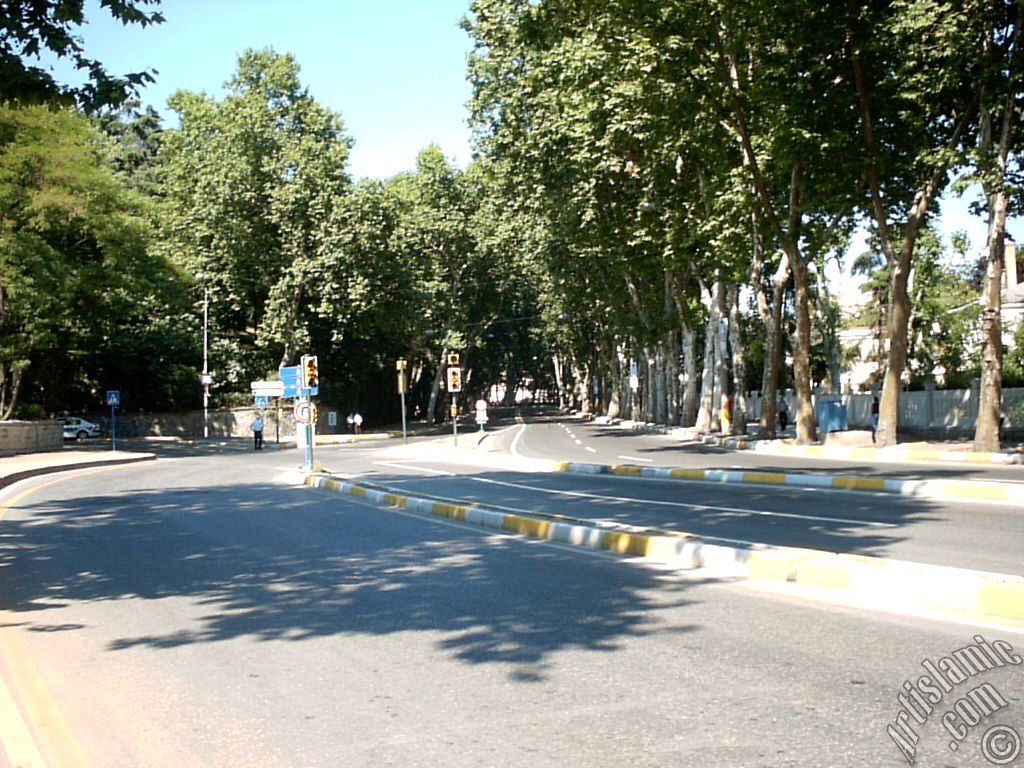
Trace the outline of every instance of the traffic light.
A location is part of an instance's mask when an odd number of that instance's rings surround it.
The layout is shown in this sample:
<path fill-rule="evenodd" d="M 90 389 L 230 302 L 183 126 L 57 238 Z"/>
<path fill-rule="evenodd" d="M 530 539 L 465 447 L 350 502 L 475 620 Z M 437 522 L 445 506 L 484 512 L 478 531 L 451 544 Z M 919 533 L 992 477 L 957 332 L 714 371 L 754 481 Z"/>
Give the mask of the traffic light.
<path fill-rule="evenodd" d="M 449 392 L 456 393 L 461 391 L 461 368 L 456 366 L 450 366 L 447 370 L 447 388 Z"/>
<path fill-rule="evenodd" d="M 301 369 L 302 385 L 304 389 L 317 389 L 319 384 L 318 369 L 318 361 L 317 356 L 313 355 L 302 356 L 301 365 Z"/>
<path fill-rule="evenodd" d="M 460 366 L 460 357 L 459 353 L 455 352 L 451 352 L 447 354 L 447 359 L 446 361 L 448 366 Z"/>

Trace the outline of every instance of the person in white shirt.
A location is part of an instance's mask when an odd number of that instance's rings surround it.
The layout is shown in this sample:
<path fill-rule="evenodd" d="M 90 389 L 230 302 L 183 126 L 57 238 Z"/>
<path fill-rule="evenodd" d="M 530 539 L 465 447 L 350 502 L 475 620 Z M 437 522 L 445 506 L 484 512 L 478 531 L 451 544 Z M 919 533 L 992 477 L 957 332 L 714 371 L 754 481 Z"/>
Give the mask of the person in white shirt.
<path fill-rule="evenodd" d="M 264 425 L 262 415 L 261 413 L 257 412 L 254 417 L 251 424 L 251 428 L 253 432 L 254 442 L 254 450 L 263 450 L 263 435 Z"/>

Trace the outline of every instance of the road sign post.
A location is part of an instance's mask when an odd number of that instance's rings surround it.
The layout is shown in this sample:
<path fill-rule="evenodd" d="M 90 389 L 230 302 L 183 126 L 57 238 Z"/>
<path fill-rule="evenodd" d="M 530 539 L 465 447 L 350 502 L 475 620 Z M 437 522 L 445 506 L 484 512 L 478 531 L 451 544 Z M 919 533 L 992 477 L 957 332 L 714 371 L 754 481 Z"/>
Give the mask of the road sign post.
<path fill-rule="evenodd" d="M 310 402 L 305 396 L 301 396 L 299 400 L 295 403 L 294 414 L 296 423 L 297 431 L 301 428 L 305 437 L 305 465 L 308 472 L 312 469 L 313 457 L 312 437 L 310 427 L 311 417 L 312 411 Z"/>
<path fill-rule="evenodd" d="M 111 425 L 112 451 L 116 451 L 116 408 L 120 403 L 120 391 L 106 391 L 106 403 L 110 406 L 111 412 Z"/>

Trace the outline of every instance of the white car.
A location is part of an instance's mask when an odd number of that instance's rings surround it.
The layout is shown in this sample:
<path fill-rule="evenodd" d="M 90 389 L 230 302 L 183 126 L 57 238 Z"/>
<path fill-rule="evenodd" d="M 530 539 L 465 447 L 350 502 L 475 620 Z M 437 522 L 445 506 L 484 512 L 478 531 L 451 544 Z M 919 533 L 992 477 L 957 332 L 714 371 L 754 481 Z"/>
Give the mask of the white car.
<path fill-rule="evenodd" d="M 82 440 L 92 437 L 100 437 L 102 433 L 98 425 L 78 417 L 65 417 L 63 425 L 63 436 L 65 440 Z"/>

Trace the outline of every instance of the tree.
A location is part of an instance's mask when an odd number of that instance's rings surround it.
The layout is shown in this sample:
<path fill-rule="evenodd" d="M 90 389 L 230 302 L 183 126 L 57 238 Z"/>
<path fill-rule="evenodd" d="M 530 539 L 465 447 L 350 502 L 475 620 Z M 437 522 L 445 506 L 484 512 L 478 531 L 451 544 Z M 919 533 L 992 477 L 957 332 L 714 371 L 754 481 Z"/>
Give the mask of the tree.
<path fill-rule="evenodd" d="M 320 106 L 299 82 L 299 67 L 293 56 L 266 49 L 245 51 L 239 58 L 237 71 L 226 84 L 229 93 L 220 103 L 205 95 L 178 91 L 168 102 L 180 117 L 180 129 L 168 131 L 164 143 L 164 206 L 161 218 L 168 250 L 210 292 L 212 324 L 217 330 L 214 357 L 224 363 L 218 383 L 228 391 L 243 391 L 250 381 L 293 359 L 308 346 L 310 338 L 304 312 L 312 279 L 310 268 L 326 234 L 324 225 L 351 184 L 345 170 L 350 146 L 340 116 Z"/>
<path fill-rule="evenodd" d="M 1021 49 L 1024 38 L 1024 2 L 1013 3 L 993 2 L 983 44 L 987 67 L 987 77 L 980 94 L 980 126 L 976 166 L 983 190 L 988 217 L 985 267 L 984 306 L 982 314 L 982 346 L 981 385 L 974 443 L 974 451 L 1000 451 L 1002 368 L 1002 342 L 1001 301 L 1005 228 L 1010 199 L 1008 167 L 1019 130 L 1018 117 L 1022 66 Z"/>
<path fill-rule="evenodd" d="M 68 106 L 75 104 L 88 110 L 119 105 L 138 92 L 141 87 L 154 81 L 154 71 L 150 70 L 117 76 L 109 74 L 102 62 L 88 57 L 81 38 L 75 34 L 75 29 L 84 23 L 84 0 L 7 0 L 0 11 L 0 103 L 11 101 L 26 103 L 56 102 Z M 146 6 L 158 6 L 161 0 L 104 0 L 101 4 L 117 20 L 125 24 L 137 24 L 144 27 L 165 21 L 158 11 L 147 11 Z M 46 51 L 60 58 L 70 58 L 76 69 L 86 73 L 87 83 L 76 87 L 58 83 L 48 71 L 28 62 Z"/>
<path fill-rule="evenodd" d="M 119 341 L 131 337 L 144 344 L 147 330 L 159 327 L 159 317 L 167 318 L 174 273 L 147 250 L 149 230 L 144 201 L 126 188 L 105 165 L 99 136 L 85 119 L 70 111 L 37 107 L 22 109 L 0 106 L 0 418 L 12 417 L 28 376 L 33 380 L 31 403 L 56 410 L 98 402 L 97 388 L 110 383 L 118 370 L 128 378 L 137 375 L 144 356 L 156 366 L 158 353 L 137 348 L 137 358 L 122 348 Z M 173 340 L 168 324 L 160 335 Z"/>
<path fill-rule="evenodd" d="M 908 355 L 908 332 L 912 311 L 908 283 L 913 266 L 916 240 L 947 181 L 949 169 L 958 163 L 976 110 L 984 10 L 980 3 L 935 2 L 930 4 L 877 2 L 849 5 L 847 59 L 851 70 L 847 79 L 857 98 L 864 158 L 862 164 L 875 230 L 888 270 L 890 282 L 887 328 L 888 348 L 876 441 L 881 447 L 895 443 L 897 438 L 898 402 Z"/>

